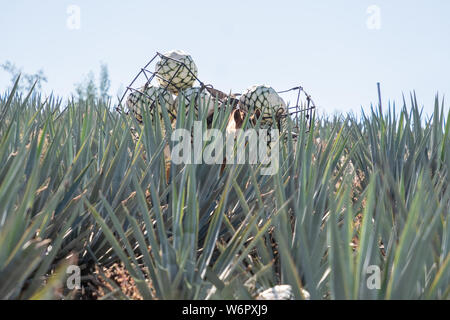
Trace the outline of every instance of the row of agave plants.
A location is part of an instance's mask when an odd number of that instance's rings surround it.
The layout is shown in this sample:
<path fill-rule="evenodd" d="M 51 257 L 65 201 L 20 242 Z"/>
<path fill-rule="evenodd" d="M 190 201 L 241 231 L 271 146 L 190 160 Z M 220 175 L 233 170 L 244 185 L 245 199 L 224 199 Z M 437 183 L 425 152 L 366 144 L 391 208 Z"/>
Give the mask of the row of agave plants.
<path fill-rule="evenodd" d="M 63 101 L 52 97 L 44 99 L 38 94 L 18 95 L 13 91 L 0 97 L 0 299 L 89 299 L 101 276 L 106 292 L 103 299 L 128 299 L 132 297 L 104 274 L 105 269 L 120 261 L 143 299 L 253 299 L 262 291 L 279 284 L 290 285 L 295 299 L 303 299 L 307 290 L 311 299 L 448 299 L 450 295 L 450 192 L 449 183 L 450 155 L 450 113 L 436 97 L 434 112 L 428 117 L 423 115 L 414 96 L 399 110 L 389 109 L 383 113 L 373 109 L 367 114 L 316 118 L 309 131 L 302 120 L 296 138 L 288 131 L 283 135 L 279 155 L 279 170 L 272 176 L 261 175 L 261 166 L 256 164 L 191 164 L 171 165 L 169 173 L 164 148 L 172 131 L 167 112 L 153 120 L 151 112 L 145 111 L 141 125 L 134 118 L 115 112 L 103 101 Z M 206 122 L 205 115 L 195 115 L 181 100 L 176 127 L 191 129 L 195 120 Z M 81 269 L 81 289 L 73 290 L 67 287 L 68 269 L 73 264 Z M 231 109 L 215 113 L 211 126 L 225 133 Z M 241 141 L 238 148 L 249 148 Z M 252 125 L 246 118 L 244 127 Z M 372 278 L 379 270 L 379 279 Z"/>

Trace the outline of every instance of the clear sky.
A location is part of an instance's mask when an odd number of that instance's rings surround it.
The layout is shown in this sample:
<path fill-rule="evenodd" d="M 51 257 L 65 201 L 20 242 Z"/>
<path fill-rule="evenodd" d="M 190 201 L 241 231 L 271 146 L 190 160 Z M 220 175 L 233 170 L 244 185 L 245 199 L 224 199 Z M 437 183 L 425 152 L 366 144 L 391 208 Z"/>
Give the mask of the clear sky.
<path fill-rule="evenodd" d="M 381 82 L 384 101 L 391 99 L 399 102 L 402 94 L 415 89 L 421 104 L 430 112 L 436 92 L 449 98 L 450 92 L 450 0 L 345 0 L 287 1 L 281 0 L 191 1 L 44 0 L 2 0 L 0 8 L 0 63 L 10 60 L 29 74 L 42 68 L 49 79 L 43 90 L 67 96 L 74 91 L 74 83 L 80 82 L 91 69 L 98 74 L 100 62 L 107 63 L 112 81 L 111 94 L 116 95 L 121 85 L 126 86 L 143 65 L 158 51 L 181 49 L 191 54 L 198 66 L 200 79 L 224 91 L 239 92 L 254 84 L 266 83 L 280 90 L 301 84 L 313 97 L 320 108 L 328 113 L 339 111 L 358 111 L 377 101 L 376 82 Z M 74 26 L 73 13 L 67 12 L 70 5 L 76 5 L 80 10 L 80 29 L 70 29 L 67 24 Z M 9 86 L 9 75 L 0 69 L 0 92 Z"/>

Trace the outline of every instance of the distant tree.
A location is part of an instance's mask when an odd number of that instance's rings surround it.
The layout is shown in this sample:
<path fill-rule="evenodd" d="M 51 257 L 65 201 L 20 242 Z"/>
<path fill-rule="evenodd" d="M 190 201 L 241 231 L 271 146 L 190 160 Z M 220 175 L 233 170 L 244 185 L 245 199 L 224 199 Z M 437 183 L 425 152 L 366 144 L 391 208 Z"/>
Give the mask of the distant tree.
<path fill-rule="evenodd" d="M 106 64 L 101 64 L 100 69 L 99 82 L 97 87 L 93 71 L 90 71 L 83 81 L 75 85 L 75 92 L 78 99 L 83 100 L 96 99 L 98 98 L 106 100 L 109 98 L 110 82 L 108 69 Z"/>
<path fill-rule="evenodd" d="M 109 77 L 109 75 L 108 68 L 106 64 L 101 64 L 100 71 L 99 88 L 100 94 L 100 98 L 107 100 L 110 98 L 109 92 L 111 84 Z"/>
<path fill-rule="evenodd" d="M 16 81 L 18 76 L 21 75 L 20 82 L 19 80 L 17 91 L 20 92 L 26 91 L 30 91 L 36 82 L 35 89 L 40 90 L 42 89 L 42 83 L 47 82 L 47 78 L 44 74 L 42 69 L 38 70 L 35 74 L 31 74 L 23 73 L 21 68 L 18 68 L 13 62 L 7 61 L 0 66 L 3 70 L 10 74 L 12 86 Z"/>
<path fill-rule="evenodd" d="M 95 78 L 94 74 L 91 70 L 87 76 L 84 80 L 83 82 L 76 84 L 76 88 L 75 90 L 79 100 L 89 100 L 97 98 L 97 88 L 95 82 Z"/>

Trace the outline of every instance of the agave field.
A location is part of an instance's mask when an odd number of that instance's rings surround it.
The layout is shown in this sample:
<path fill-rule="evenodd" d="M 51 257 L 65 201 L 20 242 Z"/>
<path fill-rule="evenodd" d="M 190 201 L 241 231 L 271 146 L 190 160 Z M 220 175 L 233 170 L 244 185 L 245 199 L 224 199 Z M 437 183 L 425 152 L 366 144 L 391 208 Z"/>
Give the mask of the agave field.
<path fill-rule="evenodd" d="M 255 299 L 264 291 L 279 285 L 289 285 L 294 299 L 450 299 L 450 113 L 447 105 L 436 97 L 433 114 L 424 115 L 413 94 L 402 102 L 401 107 L 377 108 L 360 115 L 316 116 L 310 129 L 301 118 L 296 137 L 288 129 L 281 137 L 278 171 L 273 175 L 262 175 L 258 164 L 172 164 L 167 171 L 168 158 L 164 151 L 172 130 L 167 112 L 162 108 L 162 118 L 152 116 L 151 111 L 143 111 L 141 124 L 133 117 L 117 112 L 106 101 L 64 101 L 53 98 L 44 99 L 37 93 L 19 95 L 13 90 L 0 96 L 0 299 Z M 195 120 L 201 120 L 206 128 L 206 114 L 196 114 L 180 99 L 176 128 L 192 129 Z M 225 132 L 231 109 L 225 106 L 213 116 L 211 127 Z M 80 287 L 71 288 L 73 269 L 80 269 Z M 253 126 L 246 117 L 243 126 Z"/>

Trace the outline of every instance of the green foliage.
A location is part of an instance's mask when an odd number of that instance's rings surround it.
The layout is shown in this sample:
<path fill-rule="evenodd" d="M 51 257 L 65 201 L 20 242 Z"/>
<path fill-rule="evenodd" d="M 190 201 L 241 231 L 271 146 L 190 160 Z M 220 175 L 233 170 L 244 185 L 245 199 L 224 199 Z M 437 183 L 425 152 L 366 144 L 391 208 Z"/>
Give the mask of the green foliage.
<path fill-rule="evenodd" d="M 90 71 L 82 82 L 75 84 L 75 92 L 77 100 L 83 100 L 88 101 L 97 99 L 101 99 L 106 102 L 110 97 L 109 93 L 111 82 L 110 83 L 108 68 L 106 64 L 100 64 L 100 70 L 98 84 L 96 84 L 94 72 Z"/>
<path fill-rule="evenodd" d="M 111 82 L 109 78 L 109 74 L 108 69 L 106 64 L 101 64 L 100 69 L 99 90 L 99 94 L 101 99 L 106 100 L 110 97 L 109 95 L 110 85 L 111 87 Z"/>
<path fill-rule="evenodd" d="M 398 114 L 392 108 L 382 115 L 373 111 L 357 120 L 354 116 L 314 119 L 312 129 L 307 132 L 304 119 L 300 119 L 299 135 L 294 139 L 290 133 L 282 137 L 279 156 L 279 171 L 273 176 L 261 175 L 261 165 L 236 164 L 218 165 L 197 164 L 179 165 L 171 164 L 169 175 L 165 168 L 170 161 L 164 151 L 172 131 L 168 115 L 164 106 L 162 119 L 146 109 L 143 113 L 143 124 L 138 124 L 135 119 L 111 110 L 103 100 L 71 102 L 62 108 L 60 100 L 50 98 L 42 102 L 39 96 L 30 94 L 25 97 L 16 95 L 19 79 L 10 95 L 0 96 L 0 293 L 1 299 L 21 299 L 80 298 L 79 294 L 65 287 L 65 268 L 72 263 L 81 266 L 85 289 L 99 275 L 92 270 L 122 262 L 142 297 L 148 299 L 252 299 L 261 291 L 278 284 L 290 284 L 297 299 L 304 299 L 302 287 L 315 299 L 448 299 L 450 294 L 450 228 L 449 224 L 450 114 L 437 100 L 431 119 L 424 119 L 413 96 L 410 108 L 405 105 Z M 180 99 L 176 128 L 192 129 L 197 116 L 206 127 L 205 114 L 197 114 Z M 214 115 L 211 126 L 225 133 L 231 110 L 229 106 Z M 370 287 L 370 265 L 380 269 L 379 290 Z M 105 298 L 114 299 L 130 299 L 109 279 L 112 289 Z M 236 148 L 249 148 L 238 142 Z M 251 124 L 246 118 L 244 125 L 248 128 Z M 204 141 L 204 149 L 210 142 Z"/>
<path fill-rule="evenodd" d="M 42 87 L 42 83 L 47 82 L 47 78 L 44 73 L 42 69 L 37 71 L 36 73 L 32 74 L 23 73 L 21 69 L 19 69 L 16 65 L 9 61 L 7 61 L 0 66 L 4 71 L 10 74 L 11 78 L 11 82 L 14 86 L 16 79 L 20 76 L 21 80 L 20 80 L 16 89 L 18 93 L 19 92 L 30 91 L 34 87 L 39 91 Z"/>

